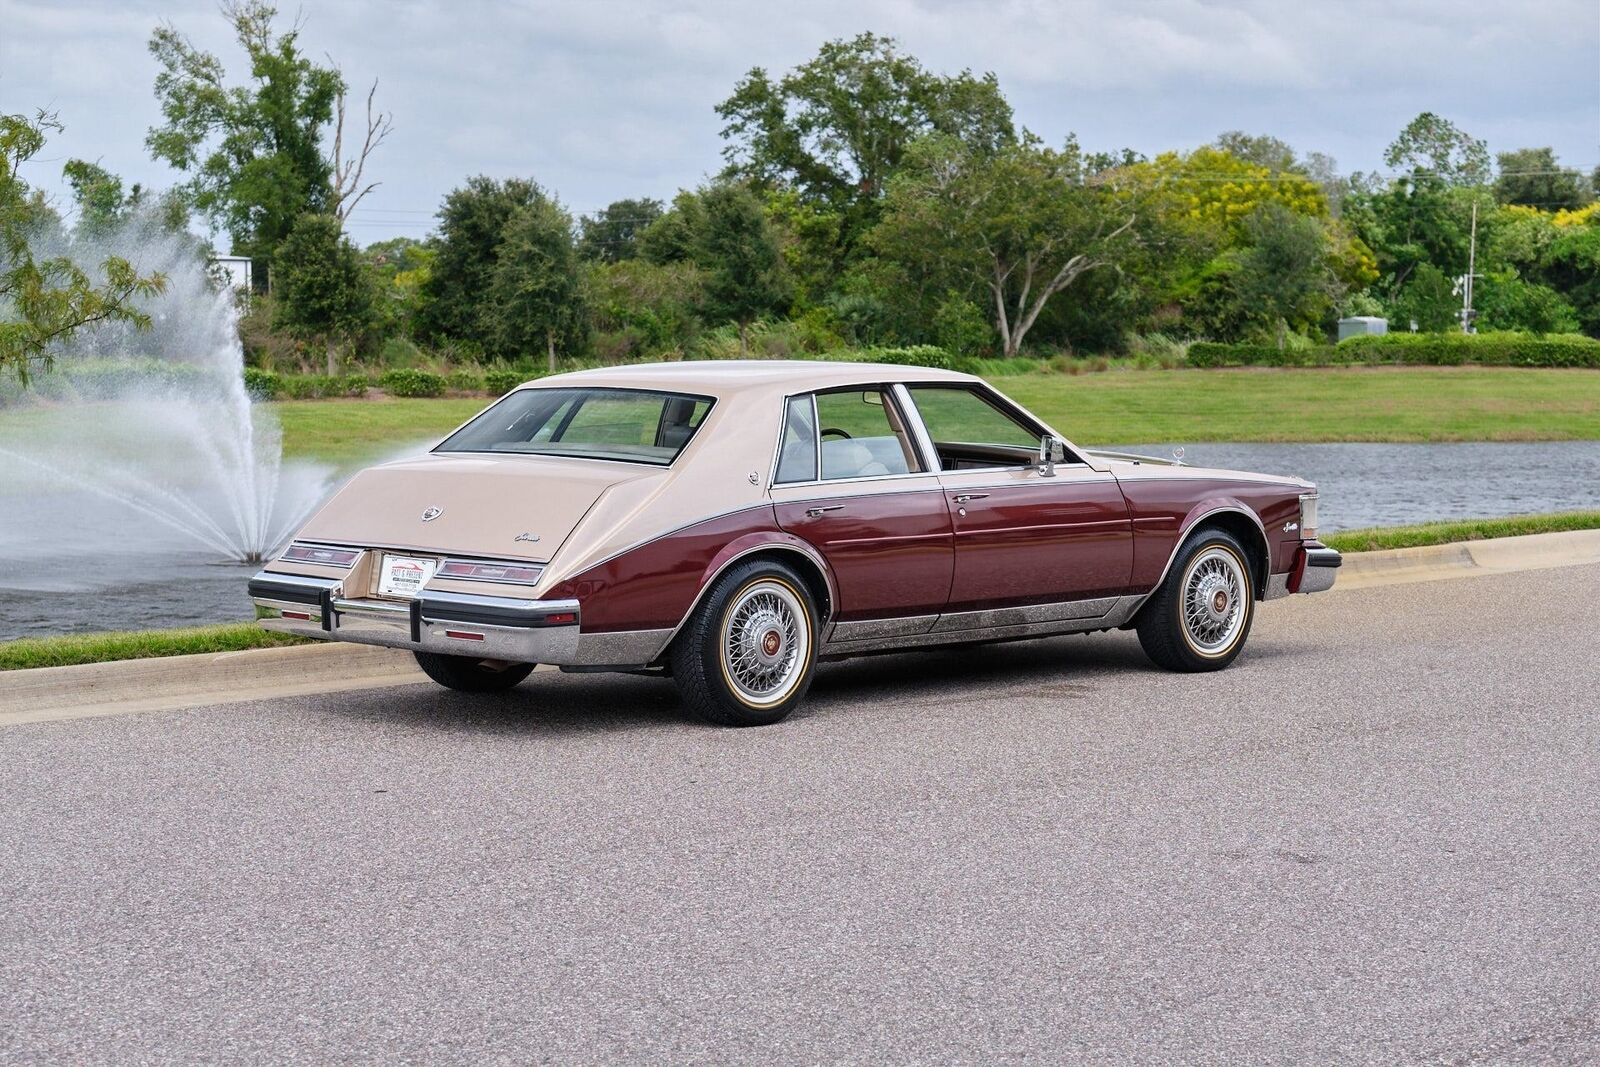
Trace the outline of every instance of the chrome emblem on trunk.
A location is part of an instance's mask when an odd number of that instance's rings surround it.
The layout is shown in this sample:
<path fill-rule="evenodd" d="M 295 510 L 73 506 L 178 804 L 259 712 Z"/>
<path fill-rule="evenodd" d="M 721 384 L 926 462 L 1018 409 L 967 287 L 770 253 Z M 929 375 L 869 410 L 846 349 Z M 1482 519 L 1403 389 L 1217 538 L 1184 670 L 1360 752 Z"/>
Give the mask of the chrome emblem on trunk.
<path fill-rule="evenodd" d="M 514 542 L 538 542 L 540 539 L 539 535 L 527 532 L 519 533 L 514 539 Z"/>
<path fill-rule="evenodd" d="M 426 522 L 430 522 L 438 518 L 442 513 L 443 509 L 437 506 L 429 506 L 421 513 L 421 521 Z"/>

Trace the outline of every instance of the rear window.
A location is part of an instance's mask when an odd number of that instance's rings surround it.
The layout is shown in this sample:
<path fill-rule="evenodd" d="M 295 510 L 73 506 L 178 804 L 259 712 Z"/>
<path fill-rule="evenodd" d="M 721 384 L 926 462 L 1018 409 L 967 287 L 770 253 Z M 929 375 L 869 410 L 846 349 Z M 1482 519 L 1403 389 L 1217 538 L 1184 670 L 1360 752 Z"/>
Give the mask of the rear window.
<path fill-rule="evenodd" d="M 668 466 L 690 441 L 713 404 L 710 398 L 685 394 L 610 388 L 531 389 L 514 391 L 440 444 L 435 452 L 480 452 L 572 456 Z"/>

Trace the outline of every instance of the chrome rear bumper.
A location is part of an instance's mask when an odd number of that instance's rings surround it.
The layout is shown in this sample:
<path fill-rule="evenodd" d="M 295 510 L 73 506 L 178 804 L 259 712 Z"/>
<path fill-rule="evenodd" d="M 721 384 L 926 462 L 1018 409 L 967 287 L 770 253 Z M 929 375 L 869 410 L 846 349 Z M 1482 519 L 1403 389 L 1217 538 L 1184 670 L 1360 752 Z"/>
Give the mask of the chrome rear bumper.
<path fill-rule="evenodd" d="M 571 666 L 579 663 L 580 608 L 576 600 L 545 601 L 426 591 L 414 601 L 344 598 L 341 581 L 263 571 L 250 581 L 249 590 L 264 628 L 324 640 L 337 640 L 477 658 Z"/>

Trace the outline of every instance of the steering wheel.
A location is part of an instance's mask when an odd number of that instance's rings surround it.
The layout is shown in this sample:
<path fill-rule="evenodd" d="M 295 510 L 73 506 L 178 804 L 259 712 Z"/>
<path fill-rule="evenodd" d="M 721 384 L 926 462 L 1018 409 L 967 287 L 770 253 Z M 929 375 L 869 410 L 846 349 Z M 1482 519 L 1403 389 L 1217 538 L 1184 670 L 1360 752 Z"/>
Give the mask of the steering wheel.
<path fill-rule="evenodd" d="M 852 439 L 852 435 L 842 429 L 830 427 L 820 430 L 820 437 L 826 437 L 831 434 L 847 440 Z"/>

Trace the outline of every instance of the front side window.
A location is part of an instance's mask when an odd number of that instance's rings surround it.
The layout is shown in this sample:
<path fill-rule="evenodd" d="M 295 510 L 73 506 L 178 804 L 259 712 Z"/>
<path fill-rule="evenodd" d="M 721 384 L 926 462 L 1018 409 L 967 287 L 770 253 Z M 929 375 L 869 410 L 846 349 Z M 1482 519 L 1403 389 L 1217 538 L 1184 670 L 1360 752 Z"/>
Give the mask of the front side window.
<path fill-rule="evenodd" d="M 694 436 L 713 402 L 706 397 L 641 390 L 606 388 L 535 388 L 515 391 L 438 445 L 436 452 L 482 452 L 570 456 L 664 465 L 671 463 Z"/>
<path fill-rule="evenodd" d="M 951 470 L 1024 465 L 1032 461 L 1039 447 L 1041 431 L 979 390 L 968 386 L 910 385 L 908 390 L 940 457 L 942 468 Z"/>

